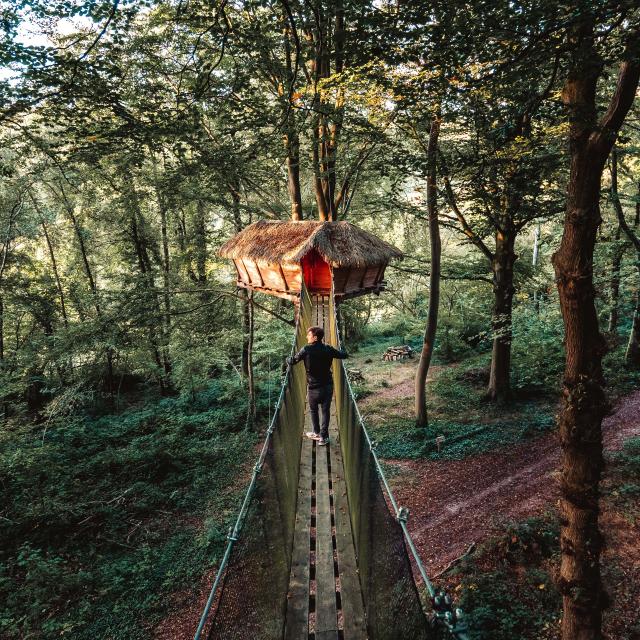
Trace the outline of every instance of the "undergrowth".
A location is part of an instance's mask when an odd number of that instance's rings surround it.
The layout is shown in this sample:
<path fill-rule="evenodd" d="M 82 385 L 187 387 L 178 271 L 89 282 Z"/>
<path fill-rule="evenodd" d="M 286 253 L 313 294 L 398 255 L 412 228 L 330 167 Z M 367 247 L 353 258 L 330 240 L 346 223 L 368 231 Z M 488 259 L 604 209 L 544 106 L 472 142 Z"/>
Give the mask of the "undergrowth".
<path fill-rule="evenodd" d="M 167 399 L 115 415 L 70 417 L 45 425 L 24 425 L 0 432 L 0 540 L 0 636 L 8 640 L 28 637 L 125 640 L 149 638 L 149 627 L 166 615 L 168 595 L 183 588 L 199 584 L 202 574 L 221 557 L 227 525 L 237 507 L 238 492 L 245 486 L 237 480 L 244 463 L 252 456 L 257 436 L 243 429 L 245 408 L 237 384 L 215 382 L 196 397 Z"/>
<path fill-rule="evenodd" d="M 414 459 L 427 458 L 433 460 L 454 460 L 494 450 L 506 444 L 514 443 L 539 435 L 554 428 L 553 416 L 546 414 L 540 414 L 536 409 L 523 411 L 517 419 L 500 421 L 493 423 L 461 423 L 442 420 L 434 420 L 430 423 L 428 431 L 416 428 L 413 420 L 393 418 L 389 420 L 382 426 L 373 426 L 369 429 L 376 441 L 376 448 L 379 455 L 384 458 L 397 458 Z M 435 437 L 443 436 L 445 439 L 438 453 Z"/>
<path fill-rule="evenodd" d="M 530 519 L 523 522 L 507 524 L 502 533 L 483 544 L 474 555 L 460 563 L 447 579 L 455 586 L 460 606 L 465 610 L 470 640 L 512 640 L 528 638 L 537 639 L 552 637 L 560 615 L 561 597 L 554 585 L 550 568 L 557 559 L 559 540 L 558 523 L 553 515 Z"/>

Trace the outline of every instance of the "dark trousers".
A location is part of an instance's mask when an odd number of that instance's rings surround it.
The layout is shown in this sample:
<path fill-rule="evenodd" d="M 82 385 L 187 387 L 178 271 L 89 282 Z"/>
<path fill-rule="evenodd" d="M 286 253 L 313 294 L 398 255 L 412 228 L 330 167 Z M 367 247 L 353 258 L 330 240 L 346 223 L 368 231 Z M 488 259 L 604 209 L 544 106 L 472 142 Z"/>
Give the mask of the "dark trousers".
<path fill-rule="evenodd" d="M 308 389 L 308 401 L 312 425 L 314 433 L 320 433 L 322 438 L 328 438 L 329 434 L 328 427 L 329 429 L 330 410 L 333 394 L 333 385 L 330 385 L 321 387 Z M 322 407 L 322 427 L 320 430 L 319 421 L 319 407 Z"/>

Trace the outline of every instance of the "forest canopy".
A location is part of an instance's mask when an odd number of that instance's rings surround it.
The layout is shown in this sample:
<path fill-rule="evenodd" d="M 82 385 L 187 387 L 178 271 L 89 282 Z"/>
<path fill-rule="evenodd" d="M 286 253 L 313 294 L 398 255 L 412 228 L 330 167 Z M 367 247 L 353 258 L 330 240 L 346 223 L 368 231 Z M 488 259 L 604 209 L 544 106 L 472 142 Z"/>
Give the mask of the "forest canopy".
<path fill-rule="evenodd" d="M 541 412 L 530 425 L 553 424 L 556 411 L 563 451 L 562 538 L 585 548 L 586 575 L 568 564 L 565 544 L 559 592 L 565 600 L 563 638 L 599 638 L 604 597 L 599 572 L 598 495 L 602 461 L 602 420 L 614 399 L 637 385 L 640 368 L 640 113 L 636 96 L 640 69 L 640 11 L 634 1 L 520 2 L 377 2 L 342 0 L 15 1 L 2 3 L 0 42 L 0 498 L 0 593 L 7 604 L 0 616 L 2 637 L 142 637 L 163 618 L 162 600 L 217 563 L 252 450 L 272 415 L 295 322 L 292 303 L 237 287 L 234 266 L 217 254 L 224 242 L 258 220 L 348 221 L 400 248 L 406 257 L 389 264 L 382 295 L 357 298 L 340 306 L 340 326 L 346 345 L 378 360 L 386 347 L 409 343 L 418 353 L 429 341 L 435 364 L 447 368 L 425 394 L 422 420 L 409 416 L 402 432 L 381 432 L 383 457 L 421 457 L 425 444 L 452 425 L 469 426 L 477 406 L 490 425 Z M 172 521 L 179 514 L 208 521 L 195 537 Z M 126 605 L 128 578 L 140 579 L 140 592 Z M 88 614 L 99 593 L 107 600 L 98 616 Z M 151 567 L 151 551 L 176 573 Z M 571 513 L 578 503 L 588 516 L 581 526 Z M 189 560 L 180 558 L 182 544 L 197 549 Z M 425 331 L 426 317 L 436 309 L 432 335 Z M 576 595 L 575 586 L 593 588 L 593 594 Z M 362 383 L 361 398 L 376 391 Z"/>

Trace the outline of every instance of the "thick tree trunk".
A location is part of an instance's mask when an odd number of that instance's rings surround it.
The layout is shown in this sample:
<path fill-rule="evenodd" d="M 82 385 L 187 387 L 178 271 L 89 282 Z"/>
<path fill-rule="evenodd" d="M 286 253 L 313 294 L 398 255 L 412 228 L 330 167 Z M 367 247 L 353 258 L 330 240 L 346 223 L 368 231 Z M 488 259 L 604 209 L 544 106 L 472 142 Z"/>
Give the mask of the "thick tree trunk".
<path fill-rule="evenodd" d="M 292 62 L 291 39 L 292 35 L 289 21 L 286 14 L 283 18 L 285 26 L 283 31 L 284 37 L 287 76 L 289 87 L 280 86 L 279 91 L 283 107 L 283 115 L 286 125 L 284 137 L 284 142 L 286 153 L 287 179 L 287 185 L 290 203 L 292 220 L 303 220 L 302 201 L 300 182 L 300 146 L 295 113 L 291 102 L 293 98 L 295 77 L 294 66 Z M 296 57 L 300 52 L 296 50 Z"/>
<path fill-rule="evenodd" d="M 508 402 L 511 394 L 510 379 L 510 370 L 512 335 L 512 314 L 513 296 L 515 291 L 513 279 L 513 267 L 517 257 L 514 252 L 515 234 L 511 228 L 496 232 L 496 240 L 495 251 L 492 261 L 494 302 L 492 316 L 493 343 L 489 385 L 487 392 L 487 398 L 498 403 Z"/>
<path fill-rule="evenodd" d="M 315 119 L 315 124 L 313 134 L 313 153 L 314 179 L 313 183 L 316 202 L 318 209 L 318 216 L 321 221 L 331 221 L 329 204 L 326 199 L 325 191 L 323 187 L 323 167 L 321 161 L 321 145 L 324 138 L 324 128 L 322 122 L 322 118 L 318 115 Z M 319 99 L 315 102 L 320 107 Z"/>
<path fill-rule="evenodd" d="M 558 418 L 562 452 L 561 497 L 559 510 L 561 523 L 561 564 L 558 584 L 563 597 L 562 640 L 600 640 L 604 597 L 599 566 L 602 539 L 598 526 L 599 504 L 599 484 L 603 463 L 601 423 L 608 406 L 603 384 L 601 360 L 607 348 L 598 326 L 593 280 L 593 256 L 597 230 L 601 222 L 599 203 L 602 173 L 608 155 L 635 95 L 640 69 L 632 51 L 624 54 L 632 60 L 622 63 L 615 92 L 601 122 L 597 122 L 596 89 L 603 65 L 594 45 L 594 16 L 585 13 L 582 23 L 571 32 L 570 43 L 573 47 L 571 66 L 561 95 L 569 113 L 570 169 L 563 234 L 560 246 L 553 259 L 565 330 L 566 357 L 563 384 L 563 399 Z M 637 43 L 637 39 L 630 36 L 628 42 Z"/>
<path fill-rule="evenodd" d="M 430 252 L 431 261 L 430 274 L 429 307 L 420 359 L 415 377 L 415 404 L 416 426 L 426 429 L 428 425 L 428 420 L 426 402 L 426 381 L 434 347 L 437 326 L 440 292 L 441 244 L 437 205 L 436 174 L 437 145 L 440 126 L 440 116 L 438 113 L 432 120 L 427 151 L 428 176 L 427 183 L 427 204 L 429 224 Z"/>
<path fill-rule="evenodd" d="M 299 143 L 299 137 L 294 125 L 288 131 L 285 135 L 285 145 L 287 153 L 287 173 L 288 177 L 287 182 L 288 191 L 291 209 L 291 220 L 303 220 L 301 188 L 300 187 L 300 166 Z"/>
<path fill-rule="evenodd" d="M 601 536 L 598 527 L 599 482 L 603 463 L 601 423 L 608 407 L 603 387 L 601 360 L 607 348 L 599 330 L 594 298 L 593 277 L 593 253 L 600 216 L 598 201 L 601 165 L 597 158 L 589 158 L 587 154 L 573 154 L 564 233 L 560 247 L 553 259 L 565 328 L 566 363 L 563 384 L 563 406 L 558 418 L 562 451 L 561 501 L 560 505 L 562 558 L 559 584 L 563 595 L 564 613 L 562 625 L 563 638 L 567 640 L 594 640 L 600 638 L 602 595 L 599 563 Z"/>
<path fill-rule="evenodd" d="M 331 220 L 338 220 L 336 187 L 337 179 L 336 175 L 338 152 L 338 144 L 343 124 L 345 95 L 342 87 L 338 86 L 336 93 L 336 98 L 333 106 L 332 121 L 331 125 L 327 127 L 327 140 L 326 144 L 327 154 L 327 190 L 330 206 Z M 344 69 L 344 49 L 346 40 L 345 15 L 343 0 L 336 0 L 333 8 L 334 12 L 333 29 L 334 57 L 334 74 L 341 74 Z M 327 63 L 327 75 L 331 73 Z"/>
<path fill-rule="evenodd" d="M 307 39 L 314 47 L 314 56 L 309 65 L 309 72 L 313 76 L 314 102 L 312 110 L 316 115 L 313 120 L 313 159 L 314 179 L 313 184 L 319 219 L 323 221 L 337 221 L 337 185 L 336 175 L 338 143 L 342 126 L 344 107 L 344 92 L 341 87 L 337 86 L 335 103 L 331 104 L 327 98 L 327 93 L 320 88 L 320 83 L 330 77 L 332 73 L 341 74 L 345 66 L 345 42 L 348 31 L 345 25 L 345 9 L 342 0 L 337 0 L 334 4 L 325 6 L 321 3 L 316 5 L 314 27 L 307 32 Z"/>

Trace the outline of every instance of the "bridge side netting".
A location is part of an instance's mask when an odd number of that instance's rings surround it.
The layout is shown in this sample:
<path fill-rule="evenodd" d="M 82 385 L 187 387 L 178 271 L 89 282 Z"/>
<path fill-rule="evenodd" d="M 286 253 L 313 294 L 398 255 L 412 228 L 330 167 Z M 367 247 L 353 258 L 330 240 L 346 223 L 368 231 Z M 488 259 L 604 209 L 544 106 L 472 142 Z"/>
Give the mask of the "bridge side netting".
<path fill-rule="evenodd" d="M 229 640 L 253 638 L 268 640 L 282 639 L 284 631 L 296 509 L 306 390 L 305 371 L 303 367 L 289 367 L 281 394 L 271 426 L 273 431 L 268 443 L 261 471 L 257 477 L 254 494 L 237 541 L 229 559 L 212 617 L 212 623 L 208 636 L 210 640 Z M 311 303 L 307 292 L 303 291 L 299 307 L 294 348 L 297 352 L 306 343 L 306 331 L 311 323 Z"/>
<path fill-rule="evenodd" d="M 399 638 L 424 639 L 435 637 L 428 629 L 428 625 L 415 584 L 401 527 L 387 505 L 374 458 L 356 407 L 356 403 L 347 379 L 343 361 L 334 360 L 333 371 L 338 424 L 352 528 L 366 615 L 368 635 L 371 640 L 390 640 Z M 329 315 L 330 323 L 328 341 L 338 348 L 340 341 L 336 320 L 335 301 L 331 295 Z"/>

